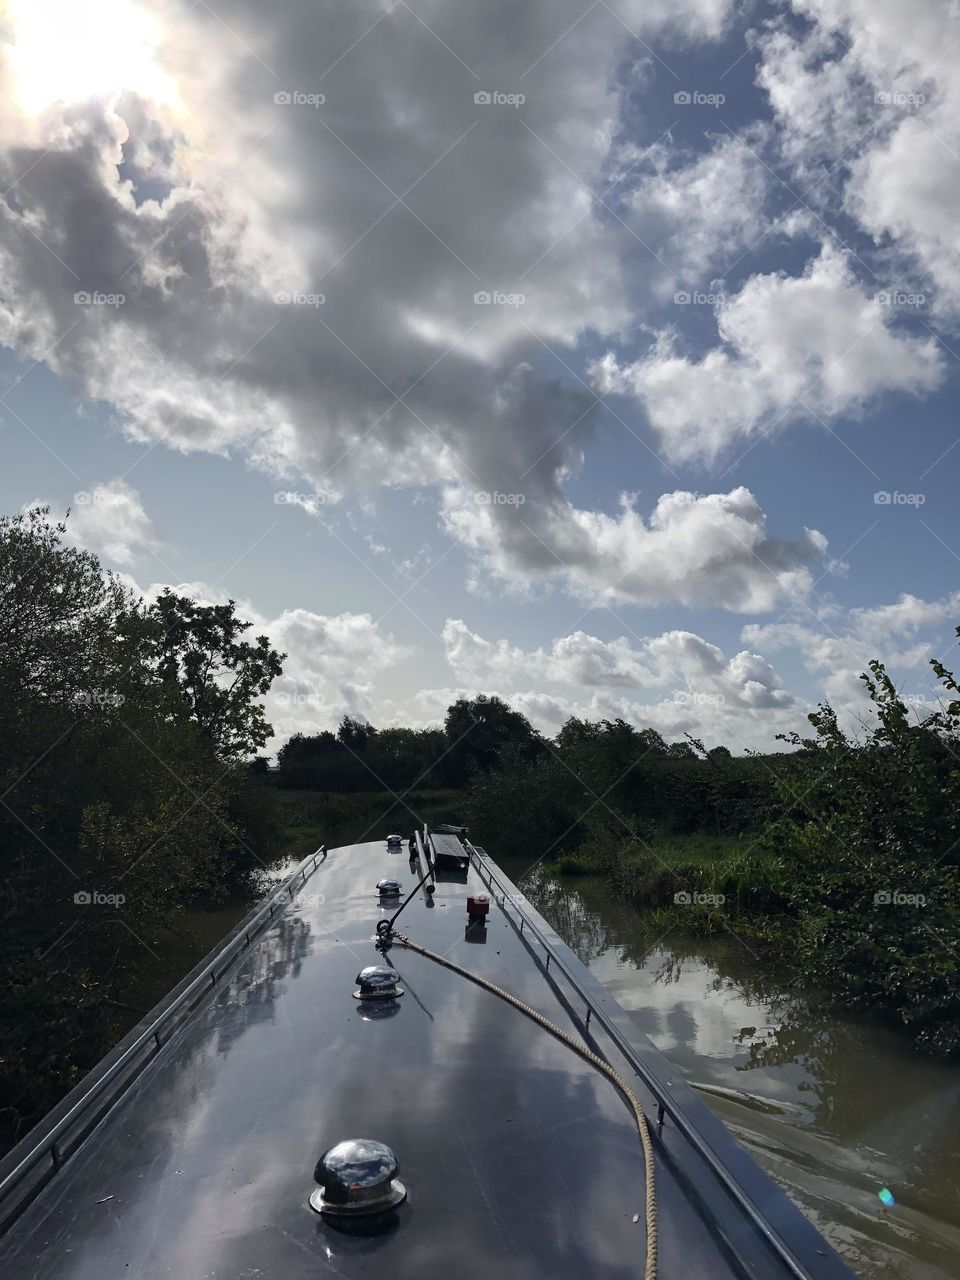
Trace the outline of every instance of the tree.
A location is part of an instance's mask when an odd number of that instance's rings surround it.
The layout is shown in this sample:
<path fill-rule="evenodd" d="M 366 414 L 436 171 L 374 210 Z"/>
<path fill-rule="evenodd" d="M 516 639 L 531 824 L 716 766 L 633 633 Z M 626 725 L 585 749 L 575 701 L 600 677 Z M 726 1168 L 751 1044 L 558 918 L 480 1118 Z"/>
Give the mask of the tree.
<path fill-rule="evenodd" d="M 876 714 L 876 726 L 859 742 L 843 731 L 833 708 L 826 703 L 808 717 L 816 733 L 812 739 L 793 734 L 786 739 L 801 750 L 793 768 L 778 776 L 777 789 L 783 816 L 769 825 L 767 842 L 784 860 L 783 886 L 796 924 L 791 936 L 793 965 L 798 977 L 855 1007 L 889 1011 L 909 1027 L 920 1043 L 940 1051 L 960 1051 L 960 1011 L 956 1002 L 960 976 L 960 875 L 960 703 L 955 701 L 916 724 L 881 663 L 873 660 L 863 679 Z M 955 677 L 938 663 L 931 664 L 949 693 L 957 692 Z"/>
<path fill-rule="evenodd" d="M 184 708 L 199 729 L 201 735 L 219 754 L 231 759 L 249 755 L 264 745 L 272 733 L 261 704 L 254 699 L 267 693 L 274 678 L 281 674 L 284 655 L 273 650 L 266 635 L 258 636 L 253 644 L 241 638 L 252 625 L 237 618 L 233 599 L 224 605 L 200 605 L 167 589 L 149 610 L 157 625 L 154 643 L 157 671 L 176 715 Z"/>
<path fill-rule="evenodd" d="M 49 508 L 38 507 L 18 516 L 0 518 L 0 715 L 27 700 L 36 708 L 58 709 L 79 721 L 85 714 L 119 704 L 136 660 L 146 627 L 133 597 L 113 575 L 105 575 L 94 554 L 61 544 L 67 525 L 49 523 Z M 17 732 L 16 717 L 6 716 L 9 731 Z"/>
<path fill-rule="evenodd" d="M 510 707 L 498 697 L 481 695 L 474 699 L 460 699 L 447 710 L 444 729 L 447 745 L 445 764 L 447 776 L 452 786 L 464 786 L 472 769 L 488 770 L 496 766 L 502 753 L 509 748 L 517 750 L 523 758 L 530 758 L 543 749 L 543 741 L 524 716 Z"/>
<path fill-rule="evenodd" d="M 130 1025 L 122 995 L 168 938 L 177 915 L 198 894 L 224 894 L 232 887 L 251 887 L 255 873 L 277 852 L 279 826 L 269 791 L 236 757 L 243 727 L 260 723 L 239 705 L 240 690 L 262 689 L 266 679 L 239 681 L 230 693 L 224 724 L 196 715 L 187 695 L 159 670 L 159 616 L 146 608 L 89 554 L 65 543 L 66 524 L 51 524 L 44 508 L 0 521 L 0 963 L 6 980 L 0 991 L 0 1140 L 16 1138 L 89 1069 Z M 212 704 L 199 698 L 202 714 Z"/>
<path fill-rule="evenodd" d="M 377 734 L 377 730 L 367 722 L 345 715 L 340 722 L 337 734 L 338 741 L 346 748 L 355 754 L 364 752 L 368 744 Z"/>

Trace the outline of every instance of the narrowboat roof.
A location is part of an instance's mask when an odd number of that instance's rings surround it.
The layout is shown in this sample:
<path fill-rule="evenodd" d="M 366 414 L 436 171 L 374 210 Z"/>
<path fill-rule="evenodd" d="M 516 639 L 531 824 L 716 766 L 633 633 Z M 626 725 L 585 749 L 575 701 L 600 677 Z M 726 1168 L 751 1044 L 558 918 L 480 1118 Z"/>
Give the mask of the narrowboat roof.
<path fill-rule="evenodd" d="M 421 879 L 430 842 L 417 837 L 412 853 L 377 841 L 313 855 L 162 1003 L 0 1165 L 0 1280 L 102 1280 L 106 1277 L 260 1280 L 368 1276 L 381 1266 L 398 1276 L 530 1279 L 541 1276 L 619 1280 L 643 1274 L 644 1164 L 633 1115 L 606 1077 L 495 995 L 399 944 L 378 952 L 375 929 L 403 900 L 378 897 L 378 880 L 399 879 L 405 897 Z M 466 869 L 436 867 L 396 924 L 412 939 L 514 994 L 602 1055 L 632 1084 L 649 1116 L 655 1152 L 661 1278 L 850 1280 L 844 1264 L 482 850 L 465 842 Z M 319 1153 L 348 1137 L 380 1140 L 396 1152 L 408 1199 L 387 1213 L 350 1222 L 316 1213 L 309 1204 Z M 386 961 L 398 970 L 404 994 L 391 1002 L 356 1000 L 358 972 Z M 468 922 L 466 896 L 487 893 L 491 902 L 486 927 Z"/>

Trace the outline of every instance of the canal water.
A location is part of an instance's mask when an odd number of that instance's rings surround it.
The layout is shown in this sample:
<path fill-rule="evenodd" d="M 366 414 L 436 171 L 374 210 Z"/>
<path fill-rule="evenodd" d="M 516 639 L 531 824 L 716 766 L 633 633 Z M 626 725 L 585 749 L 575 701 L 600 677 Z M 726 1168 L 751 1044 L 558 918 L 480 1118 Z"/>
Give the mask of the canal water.
<path fill-rule="evenodd" d="M 635 911 L 612 900 L 603 882 L 592 877 L 558 878 L 541 870 L 523 880 L 523 890 L 571 948 L 767 1170 L 803 1209 L 858 1275 L 867 1279 L 956 1280 L 960 1275 L 960 1065 L 926 1059 L 893 1030 L 836 1011 L 828 1015 L 784 977 L 775 981 L 747 946 L 733 936 L 692 938 L 678 929 L 652 938 Z M 505 864 L 504 870 L 516 879 L 524 868 Z"/>

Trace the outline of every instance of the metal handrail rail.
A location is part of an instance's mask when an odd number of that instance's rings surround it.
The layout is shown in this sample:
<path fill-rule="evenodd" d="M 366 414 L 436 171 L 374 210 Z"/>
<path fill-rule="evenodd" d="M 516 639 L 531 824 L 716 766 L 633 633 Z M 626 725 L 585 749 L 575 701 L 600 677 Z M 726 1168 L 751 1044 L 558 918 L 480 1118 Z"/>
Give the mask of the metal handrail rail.
<path fill-rule="evenodd" d="M 52 1163 L 51 1175 L 59 1169 L 70 1153 L 64 1155 L 60 1149 L 61 1140 L 152 1039 L 154 1044 L 149 1057 L 142 1064 L 142 1070 L 166 1042 L 161 1033 L 201 991 L 212 990 L 236 957 L 250 945 L 253 937 L 274 915 L 278 899 L 288 892 L 292 901 L 294 883 L 299 877 L 301 884 L 306 882 L 308 863 L 311 872 L 316 870 L 322 857 L 326 858 L 326 847 L 322 846 L 312 854 L 306 856 L 280 887 L 236 926 L 225 945 L 221 945 L 169 1004 L 164 1004 L 159 1015 L 151 1019 L 109 1066 L 21 1159 L 0 1178 L 0 1205 L 36 1167 L 44 1156 L 50 1155 Z"/>
<path fill-rule="evenodd" d="M 466 844 L 479 873 L 492 890 L 495 884 L 500 892 L 500 908 L 505 911 L 508 898 L 521 921 L 518 933 L 524 936 L 524 927 L 535 935 L 547 955 L 546 970 L 549 971 L 551 959 L 587 1007 L 586 1026 L 592 1016 L 598 1020 L 607 1034 L 657 1101 L 659 1124 L 666 1113 L 679 1132 L 694 1148 L 718 1179 L 725 1190 L 745 1213 L 781 1259 L 800 1280 L 815 1280 L 814 1276 L 795 1256 L 786 1244 L 772 1228 L 724 1165 L 682 1112 L 677 1110 L 672 1100 L 636 1055 L 634 1047 L 602 1008 L 595 1002 L 534 922 L 525 914 L 512 893 L 492 870 L 486 855 L 465 838 Z"/>

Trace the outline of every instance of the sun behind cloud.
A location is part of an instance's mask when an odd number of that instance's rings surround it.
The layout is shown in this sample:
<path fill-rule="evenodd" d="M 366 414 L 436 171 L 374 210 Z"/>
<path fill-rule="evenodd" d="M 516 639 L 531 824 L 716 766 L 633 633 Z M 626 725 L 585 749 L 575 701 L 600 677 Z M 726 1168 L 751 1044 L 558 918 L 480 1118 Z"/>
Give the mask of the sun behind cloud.
<path fill-rule="evenodd" d="M 112 97 L 126 90 L 135 90 L 139 96 L 174 107 L 178 98 L 175 80 L 163 69 L 160 51 L 163 39 L 162 25 L 148 9 L 132 0 L 98 0 L 92 5 L 77 4 L 72 0 L 8 0 L 0 9 L 8 35 L 4 52 L 18 102 L 25 112 L 36 116 L 55 104 L 72 104 Z"/>

